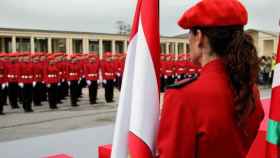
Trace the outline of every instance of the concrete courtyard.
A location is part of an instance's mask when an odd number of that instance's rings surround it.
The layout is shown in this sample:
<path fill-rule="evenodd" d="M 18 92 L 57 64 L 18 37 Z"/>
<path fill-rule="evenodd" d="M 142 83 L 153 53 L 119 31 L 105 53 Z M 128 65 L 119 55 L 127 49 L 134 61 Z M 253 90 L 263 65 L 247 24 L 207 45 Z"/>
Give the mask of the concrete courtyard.
<path fill-rule="evenodd" d="M 90 106 L 87 95 L 87 90 L 84 89 L 83 94 L 83 98 L 80 99 L 80 107 L 71 107 L 68 97 L 63 104 L 60 104 L 58 110 L 50 110 L 46 101 L 42 107 L 34 107 L 34 113 L 24 113 L 22 109 L 12 110 L 9 105 L 5 107 L 6 115 L 0 117 L 0 155 L 4 158 L 16 158 L 20 157 L 27 158 L 38 158 L 61 153 L 67 154 L 76 158 L 97 158 L 97 149 L 99 144 L 108 144 L 112 142 L 114 121 L 116 115 L 119 92 L 115 89 L 115 102 L 109 104 L 105 102 L 103 89 L 99 89 L 98 94 L 98 104 Z M 261 87 L 261 98 L 270 98 L 271 92 L 270 88 Z M 161 98 L 163 98 L 163 93 Z"/>

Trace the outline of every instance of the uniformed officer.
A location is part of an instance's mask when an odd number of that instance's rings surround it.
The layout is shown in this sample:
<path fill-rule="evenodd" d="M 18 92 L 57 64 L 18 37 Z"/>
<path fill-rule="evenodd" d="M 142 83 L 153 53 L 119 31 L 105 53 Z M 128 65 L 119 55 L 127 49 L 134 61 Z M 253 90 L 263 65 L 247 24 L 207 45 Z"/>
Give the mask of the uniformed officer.
<path fill-rule="evenodd" d="M 251 37 L 244 32 L 244 26 L 247 22 L 248 15 L 246 10 L 239 0 L 202 0 L 186 11 L 178 22 L 181 27 L 185 29 L 190 29 L 189 42 L 190 40 L 191 57 L 192 63 L 203 67 L 200 75 L 197 79 L 193 78 L 184 80 L 169 87 L 165 94 L 157 142 L 158 158 L 245 158 L 255 138 L 264 115 L 256 82 L 258 71 L 258 59 L 257 52 Z"/>
<path fill-rule="evenodd" d="M 187 67 L 185 58 L 186 58 L 185 54 L 181 54 L 178 56 L 178 60 L 175 63 L 175 72 L 176 80 L 178 81 L 186 78 L 186 76 L 188 69 Z"/>
<path fill-rule="evenodd" d="M 0 53 L 0 115 L 4 115 L 3 108 L 4 104 L 5 106 L 6 99 L 6 95 L 7 95 L 5 91 L 5 90 L 7 86 L 7 71 L 6 64 L 4 60 L 5 55 L 4 53 Z"/>
<path fill-rule="evenodd" d="M 112 53 L 110 52 L 106 52 L 104 55 L 104 59 L 102 60 L 101 67 L 103 82 L 105 90 L 105 98 L 107 103 L 113 102 L 114 94 L 114 81 L 116 78 L 115 69 L 114 64 L 112 60 Z"/>
<path fill-rule="evenodd" d="M 48 59 L 48 65 L 46 69 L 44 77 L 44 81 L 47 87 L 48 95 L 48 100 L 50 109 L 57 109 L 57 103 L 58 99 L 57 99 L 59 91 L 57 89 L 57 85 L 59 82 L 59 75 L 60 69 L 59 71 L 56 65 L 56 60 L 55 56 L 49 56 Z"/>
<path fill-rule="evenodd" d="M 88 56 L 88 63 L 87 61 L 84 65 L 84 72 L 86 80 L 88 86 L 89 96 L 90 104 L 96 104 L 97 95 L 98 83 L 99 75 L 100 65 L 98 56 L 95 54 L 91 54 L 89 55 Z"/>
<path fill-rule="evenodd" d="M 124 71 L 125 57 L 123 53 L 121 53 L 123 54 L 119 53 L 115 55 L 115 62 L 116 78 L 116 86 L 119 91 L 121 90 L 122 79 L 123 71 Z"/>
<path fill-rule="evenodd" d="M 18 85 L 19 73 L 19 64 L 17 58 L 17 54 L 15 53 L 11 53 L 9 56 L 9 60 L 7 64 L 6 65 L 7 73 L 8 85 L 8 90 L 9 102 L 13 110 L 14 109 L 19 108 L 18 103 L 19 92 L 20 92 Z"/>
<path fill-rule="evenodd" d="M 45 72 L 48 66 L 47 55 L 47 53 L 45 52 L 43 52 L 40 57 L 40 63 L 42 67 L 44 73 L 45 75 Z M 45 83 L 43 79 L 42 84 L 42 85 L 40 93 L 40 100 L 43 101 L 47 101 L 47 88 Z"/>
<path fill-rule="evenodd" d="M 59 82 L 57 84 L 57 98 L 56 96 L 57 102 L 58 104 L 62 104 L 62 99 L 64 99 L 65 98 L 64 89 L 62 82 L 64 82 L 65 78 L 64 72 L 65 70 L 64 66 L 65 68 L 64 62 L 63 64 L 64 53 L 61 53 L 57 52 L 59 53 L 54 53 L 53 56 L 55 59 L 52 60 L 55 60 L 55 65 L 59 72 L 58 77 L 57 75 Z"/>
<path fill-rule="evenodd" d="M 68 68 L 68 81 L 70 86 L 70 90 L 71 104 L 73 106 L 80 106 L 76 103 L 78 102 L 79 92 L 80 91 L 79 88 L 78 81 L 80 80 L 81 74 L 81 68 L 79 64 L 78 63 L 78 59 L 76 55 L 72 55 L 70 56 L 71 60 L 71 63 L 69 63 Z"/>
<path fill-rule="evenodd" d="M 87 85 L 84 72 L 83 73 L 84 69 L 83 68 L 85 63 L 87 54 L 82 54 L 76 53 L 77 62 L 77 66 L 78 64 L 80 68 L 81 68 L 79 74 L 80 72 L 80 77 L 78 81 L 78 98 L 81 98 L 82 96 L 82 89 L 87 86 Z"/>
<path fill-rule="evenodd" d="M 61 59 L 60 64 L 62 68 L 62 73 L 61 82 L 62 92 L 63 90 L 62 95 L 62 99 L 66 99 L 64 98 L 67 97 L 69 92 L 69 85 L 67 83 L 68 67 L 67 54 L 63 54 L 65 55 L 61 56 Z"/>
<path fill-rule="evenodd" d="M 19 85 L 22 90 L 23 108 L 25 112 L 33 112 L 32 107 L 33 88 L 33 82 L 35 82 L 34 77 L 34 71 L 30 53 L 26 53 L 22 55 L 23 57 L 23 59 L 19 67 Z"/>
<path fill-rule="evenodd" d="M 33 55 L 32 54 L 33 70 L 34 74 L 33 89 L 33 100 L 34 106 L 42 106 L 42 99 L 41 95 L 43 95 L 42 92 L 43 88 L 43 83 L 42 83 L 44 76 L 44 71 L 42 63 L 40 61 L 40 56 L 43 54 L 38 53 Z"/>
<path fill-rule="evenodd" d="M 174 69 L 174 62 L 172 60 L 173 56 L 170 54 L 169 54 L 165 56 L 165 60 L 162 64 L 163 74 L 164 72 L 164 76 L 165 82 L 164 80 L 165 86 L 166 86 L 170 85 L 174 83 L 174 74 L 175 76 Z"/>

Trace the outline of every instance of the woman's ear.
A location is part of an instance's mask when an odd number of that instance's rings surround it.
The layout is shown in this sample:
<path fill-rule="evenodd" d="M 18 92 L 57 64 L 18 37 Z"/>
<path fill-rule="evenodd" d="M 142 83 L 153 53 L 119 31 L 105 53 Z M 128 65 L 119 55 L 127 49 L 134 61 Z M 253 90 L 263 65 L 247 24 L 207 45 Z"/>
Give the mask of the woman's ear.
<path fill-rule="evenodd" d="M 201 48 L 203 48 L 203 35 L 201 31 L 202 30 L 197 30 L 196 38 L 197 44 L 198 42 L 198 47 Z"/>

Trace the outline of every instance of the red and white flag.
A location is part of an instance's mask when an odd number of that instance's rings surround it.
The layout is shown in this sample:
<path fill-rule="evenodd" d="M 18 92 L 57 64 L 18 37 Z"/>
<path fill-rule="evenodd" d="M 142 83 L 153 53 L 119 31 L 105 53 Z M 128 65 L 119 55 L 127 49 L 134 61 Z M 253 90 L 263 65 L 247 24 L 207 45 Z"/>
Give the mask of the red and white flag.
<path fill-rule="evenodd" d="M 123 79 L 115 128 L 111 158 L 131 158 L 152 158 L 155 154 L 155 144 L 156 136 L 159 120 L 159 97 L 160 99 L 159 90 L 159 78 L 160 56 L 160 46 L 159 23 L 159 0 L 138 0 L 131 33 L 129 43 L 124 72 Z"/>
<path fill-rule="evenodd" d="M 275 66 L 273 82 L 272 87 L 272 91 L 271 104 L 269 117 L 268 124 L 267 134 L 266 139 L 267 143 L 266 150 L 266 158 L 280 158 L 280 35 L 279 33 L 278 49 L 276 57 L 276 66 Z M 279 22 L 279 27 L 280 25 L 280 20 Z"/>

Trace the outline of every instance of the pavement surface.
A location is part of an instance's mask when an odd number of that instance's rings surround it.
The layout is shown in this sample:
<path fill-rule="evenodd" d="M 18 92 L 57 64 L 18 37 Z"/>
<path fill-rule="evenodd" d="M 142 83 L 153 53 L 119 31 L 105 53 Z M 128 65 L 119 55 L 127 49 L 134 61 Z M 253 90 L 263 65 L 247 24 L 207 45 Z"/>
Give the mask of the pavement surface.
<path fill-rule="evenodd" d="M 34 113 L 24 113 L 22 109 L 14 110 L 7 106 L 5 108 L 6 115 L 0 117 L 0 158 L 39 158 L 57 154 L 63 153 L 76 158 L 97 158 L 97 149 L 100 144 L 109 144 L 112 142 L 113 132 L 113 127 L 116 114 L 119 92 L 115 90 L 115 102 L 109 104 L 105 102 L 103 89 L 99 89 L 98 94 L 98 104 L 90 106 L 87 95 L 87 89 L 84 89 L 83 94 L 84 97 L 80 99 L 80 107 L 71 107 L 68 97 L 63 104 L 60 104 L 58 110 L 50 110 L 46 101 L 42 107 L 34 107 Z M 267 87 L 260 87 L 261 92 L 261 96 L 263 99 L 270 98 L 271 94 L 271 89 Z"/>

